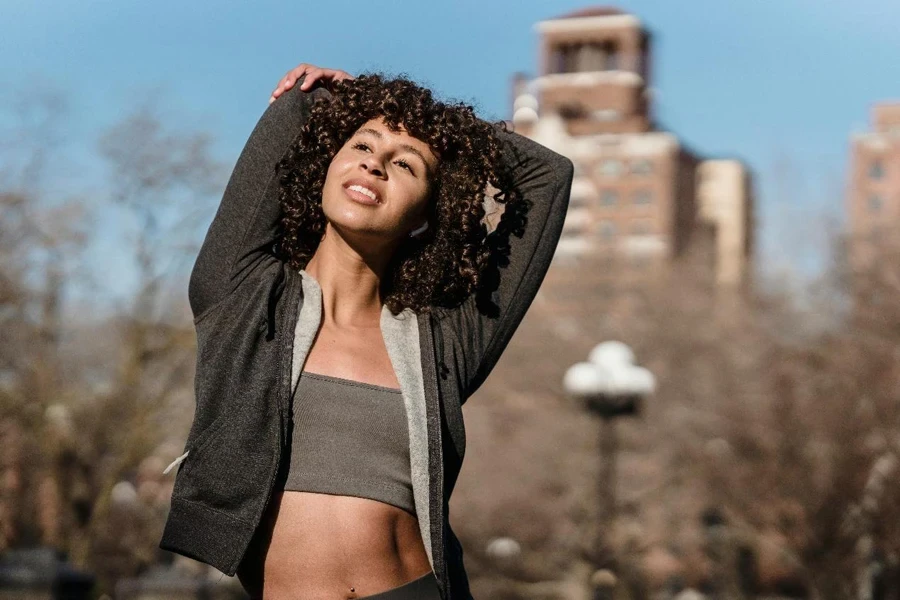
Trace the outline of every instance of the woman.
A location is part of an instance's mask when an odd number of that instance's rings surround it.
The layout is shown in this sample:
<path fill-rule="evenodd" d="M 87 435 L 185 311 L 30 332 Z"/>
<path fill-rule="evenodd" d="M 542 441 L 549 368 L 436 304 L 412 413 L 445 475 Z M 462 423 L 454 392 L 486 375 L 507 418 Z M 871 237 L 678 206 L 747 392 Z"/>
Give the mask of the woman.
<path fill-rule="evenodd" d="M 198 335 L 197 408 L 184 453 L 170 467 L 178 466 L 171 508 L 160 546 L 211 564 L 238 578 L 253 598 L 470 599 L 460 546 L 449 524 L 448 504 L 466 448 L 461 406 L 487 377 L 531 303 L 548 268 L 562 228 L 573 172 L 571 161 L 523 137 L 476 118 L 468 105 L 443 103 L 407 79 L 367 75 L 354 79 L 344 72 L 301 64 L 282 79 L 239 159 L 192 273 L 189 294 Z M 488 232 L 483 195 L 490 184 L 505 212 L 496 230 Z"/>

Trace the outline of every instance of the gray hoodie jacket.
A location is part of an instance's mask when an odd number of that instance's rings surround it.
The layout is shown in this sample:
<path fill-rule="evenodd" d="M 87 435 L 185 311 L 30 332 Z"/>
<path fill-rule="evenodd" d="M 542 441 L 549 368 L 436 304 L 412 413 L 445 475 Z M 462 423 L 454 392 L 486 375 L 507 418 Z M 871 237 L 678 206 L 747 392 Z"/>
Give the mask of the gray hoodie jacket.
<path fill-rule="evenodd" d="M 279 182 L 275 167 L 299 132 L 316 97 L 331 94 L 323 88 L 301 92 L 299 82 L 266 109 L 240 155 L 192 271 L 188 293 L 197 336 L 196 410 L 183 453 L 165 471 L 177 467 L 170 509 L 159 547 L 212 565 L 229 576 L 234 576 L 270 500 L 283 449 L 290 436 L 291 397 L 322 318 L 321 288 L 307 272 L 293 270 L 273 251 L 281 217 L 278 199 Z M 399 381 L 407 415 L 414 500 L 422 538 L 444 600 L 471 599 L 461 545 L 449 525 L 449 501 L 466 451 L 462 406 L 488 376 L 530 306 L 547 271 L 561 233 L 573 176 L 572 161 L 525 137 L 497 129 L 503 145 L 502 159 L 529 208 L 522 217 L 504 216 L 493 236 L 506 239 L 496 259 L 496 278 L 455 308 L 439 308 L 417 314 L 409 308 L 394 316 L 384 307 L 380 322 L 387 350 Z"/>

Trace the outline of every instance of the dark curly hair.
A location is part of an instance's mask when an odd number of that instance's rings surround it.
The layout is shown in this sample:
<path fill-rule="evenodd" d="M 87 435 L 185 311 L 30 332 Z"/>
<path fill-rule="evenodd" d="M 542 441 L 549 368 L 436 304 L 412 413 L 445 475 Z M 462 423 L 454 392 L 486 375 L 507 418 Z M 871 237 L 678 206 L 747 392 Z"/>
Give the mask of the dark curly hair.
<path fill-rule="evenodd" d="M 421 235 L 406 238 L 397 249 L 382 280 L 382 296 L 393 315 L 408 307 L 417 312 L 430 311 L 434 306 L 453 307 L 477 290 L 490 261 L 491 243 L 485 217 L 484 199 L 488 184 L 498 189 L 493 200 L 506 206 L 515 200 L 500 162 L 501 143 L 494 130 L 497 125 L 508 131 L 505 121 L 491 123 L 477 118 L 471 106 L 462 102 L 447 103 L 436 100 L 431 91 L 402 76 L 388 78 L 378 72 L 331 83 L 331 95 L 317 99 L 311 107 L 309 117 L 277 168 L 282 171 L 280 197 L 284 217 L 281 224 L 280 252 L 294 269 L 304 268 L 320 243 L 326 227 L 321 196 L 330 162 L 343 145 L 367 120 L 380 117 L 395 132 L 402 126 L 412 136 L 428 144 L 441 157 L 432 183 L 428 211 L 429 228 Z"/>

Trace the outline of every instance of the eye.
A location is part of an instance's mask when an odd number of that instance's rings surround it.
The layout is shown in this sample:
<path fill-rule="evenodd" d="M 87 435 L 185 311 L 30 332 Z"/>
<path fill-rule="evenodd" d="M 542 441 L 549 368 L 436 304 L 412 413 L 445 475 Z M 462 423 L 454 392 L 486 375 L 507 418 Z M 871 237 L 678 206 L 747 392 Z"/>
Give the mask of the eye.
<path fill-rule="evenodd" d="M 414 173 L 414 172 L 410 164 L 405 161 L 401 159 L 401 160 L 396 161 L 401 167 L 407 169 L 410 173 Z M 352 145 L 352 149 L 361 149 L 359 148 L 369 149 L 369 147 L 366 143 L 362 142 L 358 142 Z"/>

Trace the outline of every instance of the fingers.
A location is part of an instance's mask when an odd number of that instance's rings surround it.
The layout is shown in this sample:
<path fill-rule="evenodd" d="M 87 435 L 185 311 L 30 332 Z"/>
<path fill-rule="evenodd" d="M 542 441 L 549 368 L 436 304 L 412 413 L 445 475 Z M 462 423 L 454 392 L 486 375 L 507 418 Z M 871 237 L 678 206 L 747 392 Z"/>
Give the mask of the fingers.
<path fill-rule="evenodd" d="M 316 80 L 322 78 L 325 74 L 325 69 L 314 67 L 306 73 L 306 78 L 300 88 L 302 90 L 308 90 L 312 87 Z"/>
<path fill-rule="evenodd" d="M 281 80 L 269 99 L 270 104 L 284 92 L 294 86 L 297 80 L 305 75 L 306 77 L 299 89 L 306 91 L 310 90 L 315 86 L 317 81 L 321 80 L 321 84 L 330 89 L 330 83 L 347 79 L 353 79 L 353 76 L 346 72 L 341 70 L 329 69 L 319 67 L 306 63 L 302 63 L 288 72 Z"/>
<path fill-rule="evenodd" d="M 306 90 L 311 89 L 318 83 L 330 91 L 334 90 L 333 85 L 335 82 L 353 78 L 349 73 L 340 70 L 323 68 L 313 68 L 307 75 L 306 79 L 299 89 Z"/>
<path fill-rule="evenodd" d="M 349 79 L 354 79 L 352 75 L 351 75 L 345 71 L 339 70 L 333 70 L 331 77 L 332 81 L 341 81 Z"/>
<path fill-rule="evenodd" d="M 269 105 L 286 90 L 291 88 L 296 81 L 306 73 L 312 69 L 317 69 L 314 66 L 306 63 L 302 63 L 288 72 L 280 81 L 278 85 L 273 92 L 269 100 Z"/>

